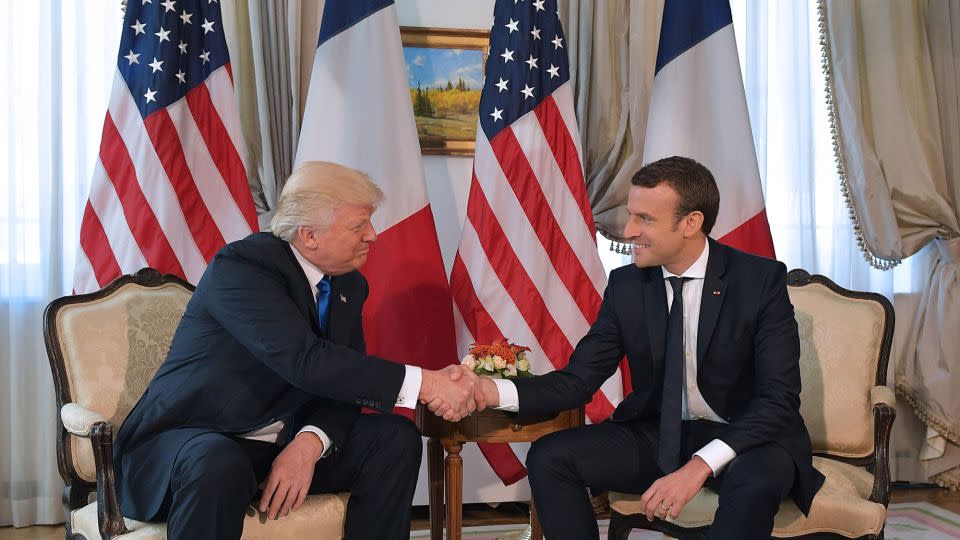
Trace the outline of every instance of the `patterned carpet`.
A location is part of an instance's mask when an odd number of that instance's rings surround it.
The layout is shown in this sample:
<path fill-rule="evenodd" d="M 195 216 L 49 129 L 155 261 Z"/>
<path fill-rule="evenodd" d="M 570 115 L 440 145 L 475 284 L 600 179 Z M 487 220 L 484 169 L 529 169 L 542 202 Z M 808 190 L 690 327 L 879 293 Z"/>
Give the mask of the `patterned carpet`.
<path fill-rule="evenodd" d="M 896 503 L 890 505 L 885 535 L 887 540 L 960 540 L 960 515 L 924 502 Z M 517 525 L 469 527 L 464 530 L 463 537 L 473 540 L 519 540 L 524 527 Z M 636 530 L 631 535 L 630 540 L 661 540 L 663 535 L 653 532 Z M 601 538 L 606 538 L 607 520 L 598 522 Z M 429 531 L 421 531 L 411 534 L 411 538 L 429 538 Z"/>

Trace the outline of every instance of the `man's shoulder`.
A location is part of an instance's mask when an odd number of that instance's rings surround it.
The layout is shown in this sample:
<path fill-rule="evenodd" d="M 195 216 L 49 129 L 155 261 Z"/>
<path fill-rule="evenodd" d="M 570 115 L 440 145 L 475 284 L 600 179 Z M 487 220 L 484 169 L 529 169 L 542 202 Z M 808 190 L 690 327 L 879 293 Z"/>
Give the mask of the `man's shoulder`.
<path fill-rule="evenodd" d="M 244 238 L 227 244 L 218 251 L 210 262 L 204 277 L 215 275 L 222 276 L 237 272 L 244 273 L 253 272 L 264 275 L 288 274 L 297 268 L 297 263 L 287 242 L 276 237 L 269 233 L 261 232 L 251 234 Z"/>
<path fill-rule="evenodd" d="M 726 262 L 727 270 L 737 273 L 753 274 L 754 278 L 757 274 L 764 275 L 771 273 L 775 274 L 786 271 L 786 266 L 778 260 L 746 252 L 714 241 L 710 246 L 711 250 L 716 250 L 724 256 Z"/>

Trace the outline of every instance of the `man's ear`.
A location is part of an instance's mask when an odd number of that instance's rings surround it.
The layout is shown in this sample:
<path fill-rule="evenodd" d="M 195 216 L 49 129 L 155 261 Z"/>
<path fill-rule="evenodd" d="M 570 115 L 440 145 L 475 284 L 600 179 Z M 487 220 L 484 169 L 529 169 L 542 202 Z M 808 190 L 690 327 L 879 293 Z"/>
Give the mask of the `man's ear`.
<path fill-rule="evenodd" d="M 694 211 L 684 217 L 682 225 L 683 225 L 683 234 L 685 238 L 694 236 L 698 231 L 702 230 L 704 219 L 704 215 L 699 211 Z"/>
<path fill-rule="evenodd" d="M 316 232 L 311 228 L 302 226 L 297 228 L 296 235 L 300 243 L 304 246 L 310 249 L 314 248 L 316 245 Z"/>

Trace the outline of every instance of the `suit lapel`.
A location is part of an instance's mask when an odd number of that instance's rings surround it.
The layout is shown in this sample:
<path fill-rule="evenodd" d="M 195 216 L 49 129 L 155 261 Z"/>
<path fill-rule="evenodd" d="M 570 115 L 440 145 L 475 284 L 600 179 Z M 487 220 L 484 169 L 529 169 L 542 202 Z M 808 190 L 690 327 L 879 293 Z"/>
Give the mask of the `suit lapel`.
<path fill-rule="evenodd" d="M 348 284 L 348 280 L 344 277 L 335 276 L 331 278 L 331 285 L 329 309 L 329 327 L 326 337 L 332 341 L 339 343 L 346 343 L 350 327 L 351 297 L 355 296 L 352 293 Z"/>
<path fill-rule="evenodd" d="M 300 304 L 305 304 L 311 324 L 312 329 L 316 332 L 320 333 L 319 322 L 319 317 L 315 299 L 313 294 L 316 284 L 309 283 L 300 264 L 292 250 L 294 249 L 289 243 L 284 242 L 286 251 L 292 264 L 291 272 L 293 276 L 294 290 L 294 299 Z"/>
<path fill-rule="evenodd" d="M 667 304 L 666 291 L 661 267 L 644 268 L 643 303 L 644 319 L 649 335 L 650 350 L 654 371 L 654 380 L 661 380 L 662 374 L 667 314 Z"/>
<path fill-rule="evenodd" d="M 726 283 L 723 279 L 726 263 L 726 248 L 720 244 L 710 239 L 710 251 L 702 293 L 697 338 L 697 362 L 698 368 L 702 365 L 703 359 L 716 325 L 725 295 Z"/>

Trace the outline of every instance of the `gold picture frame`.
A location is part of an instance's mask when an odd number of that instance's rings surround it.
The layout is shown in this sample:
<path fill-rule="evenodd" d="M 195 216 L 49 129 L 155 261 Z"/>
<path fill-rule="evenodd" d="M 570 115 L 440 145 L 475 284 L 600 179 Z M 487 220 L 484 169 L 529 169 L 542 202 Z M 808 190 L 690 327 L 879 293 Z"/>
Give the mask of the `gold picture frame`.
<path fill-rule="evenodd" d="M 489 31 L 483 30 L 415 27 L 400 26 L 400 30 L 408 79 L 411 90 L 411 103 L 414 109 L 418 135 L 422 154 L 433 155 L 472 156 L 475 150 L 476 131 L 478 123 L 478 109 L 489 42 Z"/>

